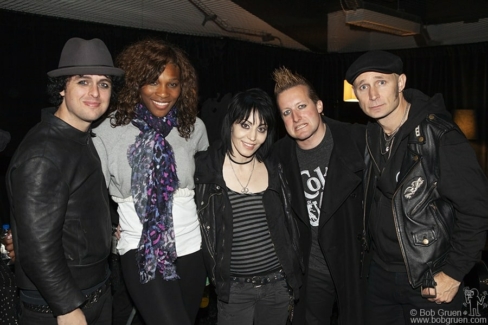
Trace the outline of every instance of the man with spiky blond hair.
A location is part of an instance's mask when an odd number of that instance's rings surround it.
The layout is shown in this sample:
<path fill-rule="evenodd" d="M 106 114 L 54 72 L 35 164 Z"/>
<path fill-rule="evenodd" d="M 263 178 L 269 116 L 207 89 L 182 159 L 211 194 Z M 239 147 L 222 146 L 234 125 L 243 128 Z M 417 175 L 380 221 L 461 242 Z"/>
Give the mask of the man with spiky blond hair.
<path fill-rule="evenodd" d="M 305 264 L 304 284 L 300 291 L 300 298 L 295 307 L 293 324 L 322 325 L 331 323 L 331 319 L 335 316 L 334 305 L 338 306 L 338 317 L 341 324 L 353 325 L 362 323 L 362 281 L 360 277 L 360 237 L 362 229 L 362 201 L 363 191 L 362 184 L 364 140 L 364 126 L 344 123 L 323 116 L 323 104 L 310 82 L 302 76 L 283 67 L 274 71 L 275 93 L 278 108 L 288 134 L 275 144 L 274 150 L 278 153 L 292 192 L 292 209 L 300 231 L 300 242 Z"/>

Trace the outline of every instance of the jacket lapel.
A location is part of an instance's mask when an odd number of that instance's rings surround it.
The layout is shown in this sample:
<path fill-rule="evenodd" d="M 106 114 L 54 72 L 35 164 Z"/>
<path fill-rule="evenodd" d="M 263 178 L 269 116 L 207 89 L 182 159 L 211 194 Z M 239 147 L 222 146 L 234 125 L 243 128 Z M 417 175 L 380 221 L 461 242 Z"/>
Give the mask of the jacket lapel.
<path fill-rule="evenodd" d="M 326 119 L 328 131 L 333 133 L 334 144 L 329 163 L 326 181 L 324 191 L 324 196 L 321 209 L 321 213 L 319 223 L 319 229 L 323 227 L 340 207 L 363 181 L 356 173 L 364 169 L 363 154 L 358 149 L 354 143 L 350 133 L 347 128 L 339 126 L 333 121 Z"/>
<path fill-rule="evenodd" d="M 361 180 L 355 173 L 344 167 L 345 162 L 338 156 L 333 154 L 330 159 L 328 172 L 324 190 L 324 196 L 321 209 L 321 213 L 319 221 L 319 227 L 323 227 L 326 222 L 332 217 L 337 210 L 347 199 L 356 188 L 361 184 Z"/>
<path fill-rule="evenodd" d="M 407 175 L 409 175 L 411 170 L 420 162 L 421 157 L 420 153 L 416 150 L 414 150 L 415 146 L 412 145 L 421 145 L 422 143 L 414 136 L 411 133 L 406 140 L 404 141 L 408 141 L 407 149 L 402 161 L 400 173 L 398 177 L 397 186 L 403 182 Z"/>

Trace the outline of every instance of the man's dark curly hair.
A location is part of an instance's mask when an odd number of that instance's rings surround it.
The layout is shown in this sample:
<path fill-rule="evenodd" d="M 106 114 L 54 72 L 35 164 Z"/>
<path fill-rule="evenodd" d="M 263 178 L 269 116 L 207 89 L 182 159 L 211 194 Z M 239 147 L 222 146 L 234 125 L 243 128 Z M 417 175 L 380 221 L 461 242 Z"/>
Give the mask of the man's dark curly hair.
<path fill-rule="evenodd" d="M 194 68 L 183 51 L 177 47 L 164 41 L 152 39 L 146 39 L 130 45 L 119 54 L 116 60 L 116 66 L 125 71 L 125 83 L 119 94 L 119 100 L 113 108 L 114 113 L 111 119 L 112 126 L 116 126 L 125 125 L 131 122 L 135 115 L 135 105 L 141 102 L 140 95 L 140 91 L 143 86 L 150 84 L 156 81 L 165 68 L 167 64 L 172 63 L 179 67 L 181 75 L 181 93 L 176 103 L 179 134 L 187 140 L 193 131 L 198 111 L 198 87 L 196 73 Z"/>
<path fill-rule="evenodd" d="M 49 77 L 48 76 L 47 93 L 49 97 L 49 101 L 53 106 L 57 108 L 62 104 L 63 98 L 60 93 L 66 89 L 66 85 L 69 79 L 74 76 L 70 75 L 71 76 Z M 123 77 L 106 75 L 106 77 L 110 79 L 112 83 L 110 104 L 109 109 L 117 100 L 118 91 L 121 87 L 123 83 Z"/>

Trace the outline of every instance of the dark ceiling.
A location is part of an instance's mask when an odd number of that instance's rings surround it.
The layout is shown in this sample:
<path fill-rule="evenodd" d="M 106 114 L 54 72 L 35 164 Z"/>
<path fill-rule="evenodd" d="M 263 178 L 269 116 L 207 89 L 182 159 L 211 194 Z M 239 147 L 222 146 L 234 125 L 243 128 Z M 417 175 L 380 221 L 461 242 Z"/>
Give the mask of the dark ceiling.
<path fill-rule="evenodd" d="M 304 45 L 313 51 L 322 52 L 328 52 L 328 29 L 327 14 L 338 11 L 355 9 L 371 5 L 401 14 L 418 16 L 424 25 L 438 25 L 456 22 L 475 23 L 480 19 L 488 17 L 488 0 L 371 0 L 365 1 L 353 0 L 236 0 L 230 0 L 255 15 L 280 31 Z M 419 39 L 417 42 L 420 47 L 423 41 Z"/>
<path fill-rule="evenodd" d="M 96 1 L 74 0 L 45 1 L 33 0 L 16 0 L 4 1 L 0 0 L 0 9 L 128 27 L 190 35 L 214 37 L 226 37 L 269 45 L 321 53 L 340 53 L 357 52 L 379 49 L 388 50 L 414 48 L 429 46 L 475 43 L 488 41 L 488 0 L 283 0 L 110 0 Z M 401 30 L 411 34 L 401 36 L 397 35 Z M 388 35 L 385 28 L 390 30 Z"/>

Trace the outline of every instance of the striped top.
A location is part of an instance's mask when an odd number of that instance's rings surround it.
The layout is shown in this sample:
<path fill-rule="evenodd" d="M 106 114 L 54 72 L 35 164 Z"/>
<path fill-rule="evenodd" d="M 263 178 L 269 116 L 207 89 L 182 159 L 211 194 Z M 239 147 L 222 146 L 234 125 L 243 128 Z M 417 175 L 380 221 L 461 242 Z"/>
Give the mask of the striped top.
<path fill-rule="evenodd" d="M 249 276 L 269 274 L 280 269 L 281 267 L 272 242 L 268 226 L 263 203 L 263 192 L 252 194 L 241 194 L 228 189 L 229 197 L 233 213 L 233 235 L 231 256 L 230 271 L 231 276 Z"/>

